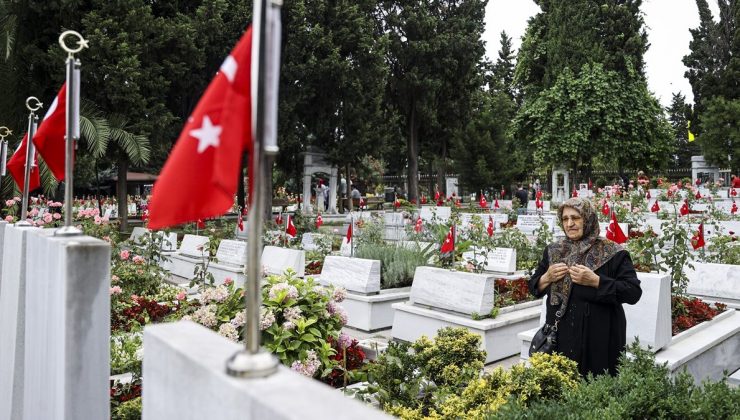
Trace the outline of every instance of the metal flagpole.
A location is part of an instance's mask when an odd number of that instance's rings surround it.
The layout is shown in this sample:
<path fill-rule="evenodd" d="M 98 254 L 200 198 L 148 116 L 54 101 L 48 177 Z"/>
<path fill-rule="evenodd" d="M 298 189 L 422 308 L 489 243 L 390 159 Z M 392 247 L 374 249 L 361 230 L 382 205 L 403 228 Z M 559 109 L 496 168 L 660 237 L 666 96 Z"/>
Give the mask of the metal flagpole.
<path fill-rule="evenodd" d="M 38 116 L 34 113 L 42 108 L 43 104 L 35 97 L 32 96 L 26 99 L 26 106 L 29 110 L 27 137 L 26 151 L 24 171 L 24 180 L 21 205 L 21 212 L 19 222 L 16 223 L 16 226 L 33 226 L 27 219 L 27 213 L 29 201 L 29 195 L 31 168 L 34 157 L 34 148 L 32 140 L 35 134 L 38 122 Z M 32 101 L 36 102 L 35 106 L 30 105 Z"/>
<path fill-rule="evenodd" d="M 76 143 L 80 137 L 80 117 L 79 113 L 80 93 L 80 72 L 81 64 L 80 60 L 75 58 L 74 54 L 79 52 L 88 47 L 88 42 L 77 31 L 69 30 L 61 34 L 58 41 L 60 45 L 68 54 L 66 62 L 66 111 L 65 153 L 64 206 L 64 226 L 58 229 L 54 234 L 60 236 L 71 236 L 83 234 L 81 230 L 72 225 L 73 219 L 73 184 L 74 154 Z M 64 39 L 70 35 L 77 38 L 77 48 L 71 48 L 66 45 Z"/>
<path fill-rule="evenodd" d="M 354 230 L 354 223 L 352 215 L 350 218 L 350 224 L 349 228 L 351 232 L 351 235 L 349 240 L 350 250 L 350 257 L 354 257 L 353 253 L 354 249 L 353 245 L 355 233 Z"/>
<path fill-rule="evenodd" d="M 275 13 L 279 15 L 281 0 L 260 0 L 254 2 L 252 50 L 252 62 L 257 64 L 256 84 L 253 66 L 252 75 L 252 86 L 256 88 L 256 96 L 253 118 L 254 138 L 250 161 L 254 178 L 248 214 L 248 237 L 246 261 L 244 274 L 247 280 L 245 290 L 246 316 L 245 348 L 231 356 L 226 362 L 226 371 L 231 376 L 246 378 L 257 378 L 269 376 L 276 372 L 279 362 L 275 356 L 261 348 L 261 332 L 259 327 L 261 307 L 261 269 L 262 227 L 264 222 L 265 188 L 264 177 L 270 173 L 262 167 L 265 154 L 276 154 L 278 150 L 274 130 L 274 105 L 275 97 L 265 95 L 273 95 L 277 88 L 275 72 L 279 63 L 267 62 L 268 58 L 276 60 L 275 56 L 267 57 L 267 47 L 273 52 L 275 47 L 279 48 L 279 20 L 275 21 Z M 270 38 L 266 40 L 268 24 L 270 27 Z M 269 84 L 275 91 L 265 89 Z M 266 71 L 271 67 L 273 71 Z"/>
<path fill-rule="evenodd" d="M 11 130 L 4 126 L 0 127 L 0 177 L 7 175 L 7 154 L 8 142 L 4 139 L 8 136 L 12 134 Z"/>

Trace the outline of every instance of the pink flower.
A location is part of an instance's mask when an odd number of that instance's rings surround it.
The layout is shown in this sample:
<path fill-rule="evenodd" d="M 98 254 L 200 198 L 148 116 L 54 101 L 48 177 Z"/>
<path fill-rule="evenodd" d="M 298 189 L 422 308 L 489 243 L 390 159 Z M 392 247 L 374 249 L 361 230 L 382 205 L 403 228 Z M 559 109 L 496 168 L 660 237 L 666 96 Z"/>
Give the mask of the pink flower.
<path fill-rule="evenodd" d="M 57 213 L 54 213 L 52 216 L 54 220 L 58 220 L 62 218 L 61 214 Z"/>
<path fill-rule="evenodd" d="M 5 221 L 10 222 L 8 223 L 12 223 L 14 219 L 14 217 L 10 215 L 9 215 L 5 217 Z"/>
<path fill-rule="evenodd" d="M 16 203 L 16 201 L 11 199 L 10 200 L 6 200 L 5 204 L 6 204 L 7 208 L 8 207 L 14 206 Z"/>
<path fill-rule="evenodd" d="M 146 261 L 145 260 L 142 256 L 136 255 L 135 255 L 132 260 L 135 264 L 142 264 Z"/>
<path fill-rule="evenodd" d="M 118 282 L 120 280 L 118 276 L 116 275 L 112 275 L 111 280 L 112 283 Z"/>
<path fill-rule="evenodd" d="M 185 291 L 181 291 L 176 295 L 176 299 L 179 301 L 181 301 L 185 300 L 186 296 L 186 292 Z"/>
<path fill-rule="evenodd" d="M 102 222 L 102 220 L 99 215 L 98 217 L 97 215 L 95 216 L 94 217 L 94 222 L 96 225 L 100 225 Z"/>
<path fill-rule="evenodd" d="M 228 286 L 232 284 L 234 280 L 229 277 L 227 277 L 224 281 L 224 285 Z"/>
<path fill-rule="evenodd" d="M 31 217 L 35 217 L 37 216 L 39 212 L 38 208 L 34 208 L 36 207 L 32 208 L 29 214 Z"/>
<path fill-rule="evenodd" d="M 47 223 L 51 223 L 53 219 L 52 215 L 49 213 L 45 213 L 43 217 L 44 222 Z"/>
<path fill-rule="evenodd" d="M 16 202 L 20 202 L 21 201 L 21 197 L 17 196 L 16 196 L 12 199 L 15 200 Z"/>
<path fill-rule="evenodd" d="M 122 290 L 120 286 L 114 286 L 109 289 L 110 295 L 117 295 L 122 293 Z"/>
<path fill-rule="evenodd" d="M 126 260 L 128 259 L 130 255 L 130 251 L 128 250 L 122 250 L 120 253 L 120 257 L 122 260 Z"/>

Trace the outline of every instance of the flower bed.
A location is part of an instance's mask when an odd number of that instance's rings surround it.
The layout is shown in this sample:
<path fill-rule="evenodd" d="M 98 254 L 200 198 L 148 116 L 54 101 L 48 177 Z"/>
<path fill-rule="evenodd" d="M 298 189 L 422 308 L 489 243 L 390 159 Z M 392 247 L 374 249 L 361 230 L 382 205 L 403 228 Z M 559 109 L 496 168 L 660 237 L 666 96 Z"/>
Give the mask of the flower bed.
<path fill-rule="evenodd" d="M 719 303 L 715 303 L 713 308 L 708 304 L 698 298 L 674 295 L 672 298 L 672 335 L 676 335 L 697 325 L 702 322 L 709 321 L 726 309 L 726 305 Z"/>
<path fill-rule="evenodd" d="M 496 279 L 494 284 L 495 296 L 495 301 L 494 305 L 499 308 L 533 300 L 535 298 L 529 293 L 528 282 L 526 278 L 521 278 L 516 280 Z"/>

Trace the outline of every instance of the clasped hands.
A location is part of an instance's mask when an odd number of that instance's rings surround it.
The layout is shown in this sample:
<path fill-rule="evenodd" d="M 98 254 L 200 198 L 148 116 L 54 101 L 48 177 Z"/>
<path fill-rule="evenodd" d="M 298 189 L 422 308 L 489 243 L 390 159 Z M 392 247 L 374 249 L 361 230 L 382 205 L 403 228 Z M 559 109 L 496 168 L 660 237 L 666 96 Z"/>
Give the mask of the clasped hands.
<path fill-rule="evenodd" d="M 569 274 L 573 282 L 580 285 L 598 288 L 600 280 L 598 275 L 589 268 L 579 264 L 568 267 L 565 263 L 557 263 L 549 266 L 548 270 L 542 278 L 544 279 L 546 284 L 554 283 L 563 279 L 567 273 Z"/>

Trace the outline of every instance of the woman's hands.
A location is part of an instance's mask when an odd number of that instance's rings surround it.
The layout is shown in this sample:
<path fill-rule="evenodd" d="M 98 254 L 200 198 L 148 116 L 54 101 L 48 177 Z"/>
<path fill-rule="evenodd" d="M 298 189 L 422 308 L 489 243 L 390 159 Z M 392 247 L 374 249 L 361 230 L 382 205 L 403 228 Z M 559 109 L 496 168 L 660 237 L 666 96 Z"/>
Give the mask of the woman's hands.
<path fill-rule="evenodd" d="M 597 288 L 600 281 L 599 276 L 586 266 L 580 265 L 576 265 L 569 267 L 563 263 L 557 263 L 549 266 L 548 271 L 539 279 L 538 288 L 541 291 L 547 288 L 552 283 L 562 280 L 568 273 L 575 284 Z"/>
<path fill-rule="evenodd" d="M 570 267 L 569 272 L 570 276 L 574 283 L 579 284 L 584 286 L 588 286 L 598 288 L 600 281 L 599 276 L 593 272 L 590 268 L 582 265 L 575 265 Z"/>

